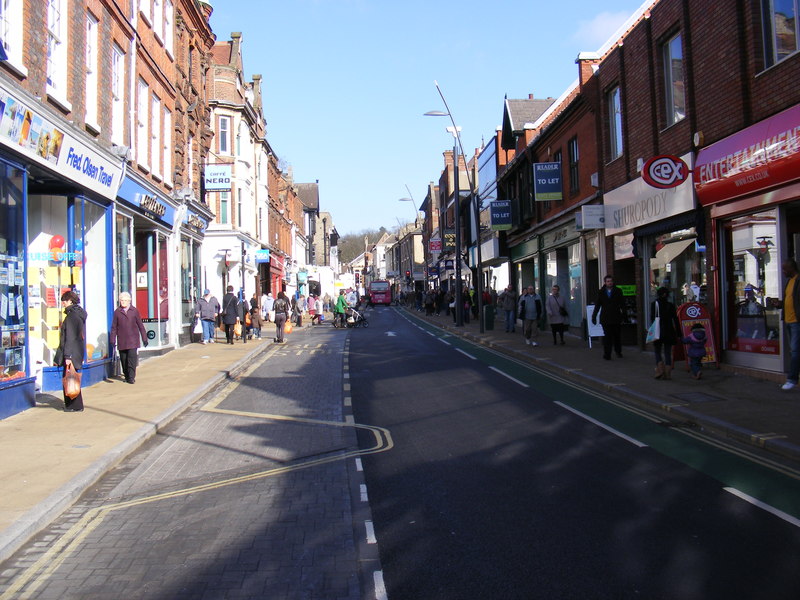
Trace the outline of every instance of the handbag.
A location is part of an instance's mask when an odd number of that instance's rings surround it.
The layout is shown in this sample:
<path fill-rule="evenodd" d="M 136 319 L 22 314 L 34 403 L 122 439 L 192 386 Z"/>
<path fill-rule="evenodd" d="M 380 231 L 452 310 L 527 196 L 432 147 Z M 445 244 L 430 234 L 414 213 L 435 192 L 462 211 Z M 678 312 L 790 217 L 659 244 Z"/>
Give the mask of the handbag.
<path fill-rule="evenodd" d="M 75 370 L 74 366 L 71 362 L 67 365 L 65 374 L 62 380 L 64 395 L 69 398 L 74 399 L 81 393 L 81 374 Z"/>
<path fill-rule="evenodd" d="M 562 317 L 566 317 L 568 316 L 568 312 L 564 306 L 559 306 L 559 313 Z"/>
<path fill-rule="evenodd" d="M 650 343 L 660 339 L 660 325 L 659 306 L 656 300 L 655 307 L 655 315 L 654 319 L 652 323 L 647 330 L 646 343 Z"/>

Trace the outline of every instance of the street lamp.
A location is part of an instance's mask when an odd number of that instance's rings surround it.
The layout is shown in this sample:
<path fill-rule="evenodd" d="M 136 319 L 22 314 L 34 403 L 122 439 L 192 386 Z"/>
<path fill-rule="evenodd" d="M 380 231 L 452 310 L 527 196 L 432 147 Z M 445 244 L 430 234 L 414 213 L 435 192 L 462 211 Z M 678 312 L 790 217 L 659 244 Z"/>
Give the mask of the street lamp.
<path fill-rule="evenodd" d="M 453 126 L 446 129 L 454 135 L 454 166 L 455 212 L 454 216 L 456 225 L 455 237 L 456 251 L 456 326 L 463 326 L 463 304 L 461 296 L 461 259 L 460 210 L 459 169 L 459 161 L 458 148 L 465 157 L 465 165 L 467 161 L 459 133 L 461 128 L 457 126 L 444 96 L 437 81 L 433 81 L 447 111 L 430 111 L 425 113 L 426 116 L 448 116 Z M 482 261 L 481 250 L 480 219 L 480 207 L 475 195 L 475 189 L 473 180 L 467 168 L 467 176 L 470 188 L 470 206 L 474 208 L 474 215 L 476 227 L 476 247 L 477 271 L 476 292 L 478 307 L 478 315 L 480 332 L 484 334 L 483 307 Z"/>
<path fill-rule="evenodd" d="M 403 202 L 409 202 L 413 203 L 415 202 L 413 198 L 399 198 L 398 201 Z M 418 214 L 415 206 L 413 207 L 414 211 L 414 219 L 413 223 L 416 227 L 416 222 L 418 218 Z"/>

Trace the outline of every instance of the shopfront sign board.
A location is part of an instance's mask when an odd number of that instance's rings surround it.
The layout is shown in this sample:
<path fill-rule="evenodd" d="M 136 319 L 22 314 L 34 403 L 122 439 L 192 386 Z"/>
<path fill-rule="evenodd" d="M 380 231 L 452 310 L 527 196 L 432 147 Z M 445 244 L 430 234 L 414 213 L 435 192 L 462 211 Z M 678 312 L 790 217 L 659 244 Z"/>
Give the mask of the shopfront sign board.
<path fill-rule="evenodd" d="M 706 333 L 706 355 L 703 359 L 703 364 L 712 363 L 718 364 L 719 358 L 717 353 L 712 323 L 707 308 L 702 304 L 695 302 L 689 302 L 679 306 L 677 310 L 678 318 L 681 328 L 679 335 L 683 338 L 690 334 L 692 326 L 696 323 L 702 324 Z M 686 360 L 686 346 L 683 344 L 676 344 L 674 354 L 676 360 Z"/>

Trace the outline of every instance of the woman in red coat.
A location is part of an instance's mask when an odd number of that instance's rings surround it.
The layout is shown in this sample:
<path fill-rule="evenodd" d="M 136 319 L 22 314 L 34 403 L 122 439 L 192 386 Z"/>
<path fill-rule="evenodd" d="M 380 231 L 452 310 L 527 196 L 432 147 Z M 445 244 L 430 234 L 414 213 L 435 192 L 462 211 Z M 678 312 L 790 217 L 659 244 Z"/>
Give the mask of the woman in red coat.
<path fill-rule="evenodd" d="M 138 365 L 139 337 L 144 347 L 148 346 L 147 334 L 138 311 L 131 303 L 131 295 L 125 291 L 119 294 L 119 307 L 115 311 L 113 316 L 109 342 L 112 346 L 116 344 L 119 352 L 122 371 L 126 382 L 130 384 L 135 383 L 136 369 Z"/>

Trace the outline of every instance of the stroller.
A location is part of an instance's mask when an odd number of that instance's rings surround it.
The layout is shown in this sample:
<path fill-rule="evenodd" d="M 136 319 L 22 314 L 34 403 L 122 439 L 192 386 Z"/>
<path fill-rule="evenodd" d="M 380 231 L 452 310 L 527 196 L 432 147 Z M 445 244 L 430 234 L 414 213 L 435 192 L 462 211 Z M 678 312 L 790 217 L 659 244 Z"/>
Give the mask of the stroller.
<path fill-rule="evenodd" d="M 345 326 L 349 328 L 360 327 L 368 327 L 369 323 L 364 314 L 360 312 L 354 308 L 347 308 L 345 315 Z"/>

